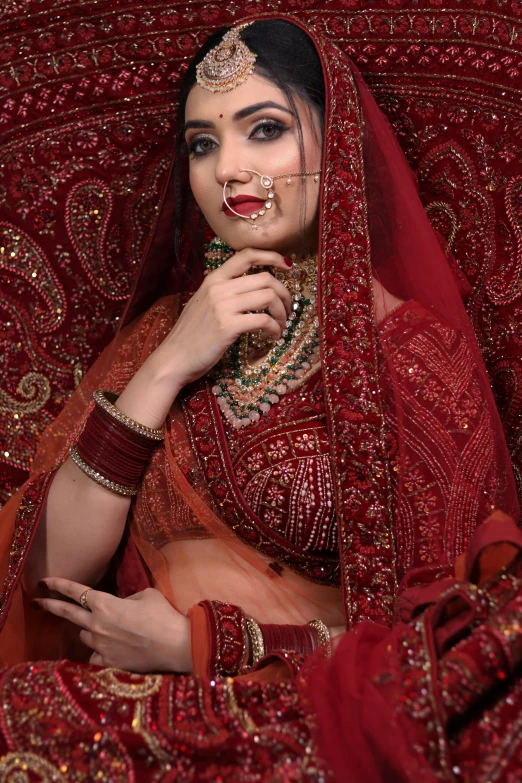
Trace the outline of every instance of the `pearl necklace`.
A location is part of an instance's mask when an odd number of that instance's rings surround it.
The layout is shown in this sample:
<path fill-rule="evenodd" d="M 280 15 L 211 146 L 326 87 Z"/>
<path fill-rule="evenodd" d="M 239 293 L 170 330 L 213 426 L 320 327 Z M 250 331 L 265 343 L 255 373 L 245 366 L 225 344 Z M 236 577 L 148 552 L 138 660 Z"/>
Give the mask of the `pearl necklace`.
<path fill-rule="evenodd" d="M 317 263 L 315 258 L 310 256 L 299 261 L 292 256 L 293 266 L 289 272 L 274 270 L 274 274 L 290 291 L 292 298 L 292 310 L 286 322 L 281 338 L 276 341 L 264 338 L 259 334 L 242 334 L 227 351 L 215 370 L 215 380 L 212 389 L 223 415 L 236 430 L 259 421 L 284 394 L 296 388 L 309 370 L 320 362 L 319 335 L 319 326 L 316 303 L 317 287 Z M 213 268 L 219 261 L 223 263 L 227 254 L 222 242 L 218 240 L 215 248 L 220 258 L 212 255 L 212 243 L 207 248 L 207 264 Z M 260 364 L 253 365 L 248 361 L 252 351 L 265 351 L 268 347 L 268 353 Z"/>

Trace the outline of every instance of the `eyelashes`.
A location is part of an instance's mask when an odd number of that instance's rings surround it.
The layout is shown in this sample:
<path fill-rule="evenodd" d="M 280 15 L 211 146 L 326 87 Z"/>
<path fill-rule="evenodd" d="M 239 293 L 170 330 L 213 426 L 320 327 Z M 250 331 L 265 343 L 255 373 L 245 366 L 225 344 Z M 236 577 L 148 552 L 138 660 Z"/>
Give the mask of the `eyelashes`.
<path fill-rule="evenodd" d="M 192 140 L 188 147 L 189 155 L 196 157 L 200 157 L 205 155 L 212 151 L 212 150 L 216 145 L 214 141 L 211 137 L 199 136 Z M 199 148 L 201 144 L 206 144 L 206 143 L 214 145 L 214 146 L 207 149 L 203 149 Z"/>
<path fill-rule="evenodd" d="M 269 120 L 260 120 L 252 130 L 249 136 L 250 141 L 266 143 L 280 138 L 284 132 L 288 131 L 290 128 L 280 121 L 271 119 Z M 194 158 L 202 157 L 213 151 L 218 145 L 211 136 L 199 135 L 192 140 L 188 146 L 189 155 Z M 255 136 L 263 130 L 264 136 Z M 208 144 L 206 150 L 202 145 Z"/>

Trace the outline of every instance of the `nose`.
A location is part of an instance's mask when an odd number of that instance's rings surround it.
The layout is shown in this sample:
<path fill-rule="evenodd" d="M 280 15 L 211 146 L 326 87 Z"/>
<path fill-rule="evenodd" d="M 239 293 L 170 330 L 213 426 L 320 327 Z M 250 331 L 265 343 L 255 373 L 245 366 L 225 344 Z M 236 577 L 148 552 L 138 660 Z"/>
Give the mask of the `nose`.
<path fill-rule="evenodd" d="M 238 152 L 237 146 L 222 143 L 219 149 L 216 162 L 215 175 L 216 180 L 222 187 L 226 183 L 238 182 L 245 184 L 250 181 L 252 174 L 244 170 L 247 166 L 248 162 L 239 160 L 240 156 Z"/>

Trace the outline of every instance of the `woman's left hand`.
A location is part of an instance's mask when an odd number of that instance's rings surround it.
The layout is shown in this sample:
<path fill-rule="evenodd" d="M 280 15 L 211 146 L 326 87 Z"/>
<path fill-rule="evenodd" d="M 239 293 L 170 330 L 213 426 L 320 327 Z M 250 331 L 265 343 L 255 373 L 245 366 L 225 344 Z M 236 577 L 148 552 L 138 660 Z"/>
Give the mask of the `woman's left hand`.
<path fill-rule="evenodd" d="M 150 588 L 124 599 L 119 598 L 67 579 L 49 577 L 40 582 L 50 590 L 74 600 L 76 604 L 54 598 L 37 598 L 32 604 L 57 616 L 68 620 L 81 628 L 80 639 L 88 647 L 94 651 L 90 659 L 90 663 L 137 672 L 190 672 L 192 668 L 189 628 L 189 620 L 174 609 L 158 590 Z M 88 610 L 79 605 L 80 597 L 87 589 Z"/>

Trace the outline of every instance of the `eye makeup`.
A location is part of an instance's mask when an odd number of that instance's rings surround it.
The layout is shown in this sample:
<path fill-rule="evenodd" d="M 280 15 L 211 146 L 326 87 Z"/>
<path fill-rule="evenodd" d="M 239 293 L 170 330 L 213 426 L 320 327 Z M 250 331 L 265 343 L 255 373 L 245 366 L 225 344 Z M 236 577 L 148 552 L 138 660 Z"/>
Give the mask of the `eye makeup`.
<path fill-rule="evenodd" d="M 266 118 L 257 121 L 248 138 L 252 141 L 265 143 L 275 140 L 281 137 L 286 131 L 290 130 L 289 126 L 279 120 Z M 217 146 L 217 142 L 211 136 L 203 135 L 198 135 L 191 140 L 188 145 L 189 154 L 193 157 L 201 157 L 207 155 Z M 200 145 L 209 142 L 215 145 L 203 150 Z M 259 138 L 254 135 L 263 130 L 265 131 L 265 135 Z M 266 135 L 268 129 L 275 131 L 272 135 Z"/>

